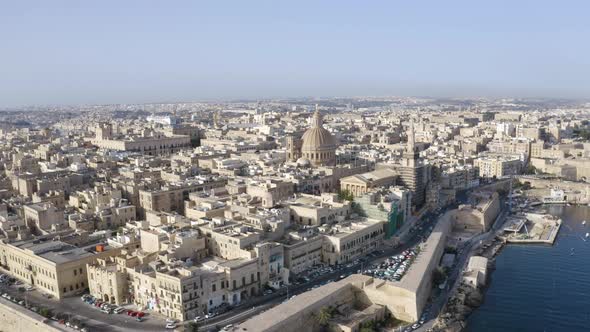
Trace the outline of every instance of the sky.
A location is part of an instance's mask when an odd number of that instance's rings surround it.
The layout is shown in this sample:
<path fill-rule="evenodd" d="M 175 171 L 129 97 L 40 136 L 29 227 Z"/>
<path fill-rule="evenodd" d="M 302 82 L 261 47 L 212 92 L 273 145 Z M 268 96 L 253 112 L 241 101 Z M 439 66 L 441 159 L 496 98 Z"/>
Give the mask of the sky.
<path fill-rule="evenodd" d="M 122 1 L 0 0 L 0 106 L 171 102 L 246 98 L 251 99 L 291 97 L 370 96 L 501 97 L 590 98 L 590 1 L 503 1 L 421 1 L 417 0 L 361 1 L 304 1 L 222 1 Z"/>

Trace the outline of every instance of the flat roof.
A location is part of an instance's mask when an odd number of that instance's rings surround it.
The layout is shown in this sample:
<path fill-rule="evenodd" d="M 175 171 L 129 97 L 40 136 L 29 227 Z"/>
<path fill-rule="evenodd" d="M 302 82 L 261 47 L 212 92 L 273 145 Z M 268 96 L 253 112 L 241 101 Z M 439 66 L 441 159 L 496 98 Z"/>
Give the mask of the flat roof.
<path fill-rule="evenodd" d="M 59 241 L 54 241 L 38 242 L 37 240 L 13 243 L 14 246 L 37 256 L 48 260 L 57 264 L 65 263 L 85 258 L 94 255 L 93 253 L 69 244 Z"/>

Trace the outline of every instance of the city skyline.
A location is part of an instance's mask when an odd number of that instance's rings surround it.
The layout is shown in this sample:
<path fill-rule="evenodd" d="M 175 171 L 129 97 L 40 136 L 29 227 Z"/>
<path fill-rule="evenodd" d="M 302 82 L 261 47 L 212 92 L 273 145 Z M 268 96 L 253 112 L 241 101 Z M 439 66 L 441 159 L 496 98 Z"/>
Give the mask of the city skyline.
<path fill-rule="evenodd" d="M 497 2 L 487 5 L 458 2 L 449 5 L 432 2 L 421 4 L 374 2 L 362 5 L 348 2 L 282 4 L 280 8 L 269 2 L 217 4 L 180 3 L 173 7 L 152 3 L 128 2 L 124 5 L 108 1 L 98 4 L 46 3 L 32 1 L 8 4 L 0 15 L 5 51 L 0 85 L 0 108 L 30 105 L 123 104 L 215 100 L 292 98 L 310 96 L 390 96 L 558 98 L 585 99 L 590 85 L 590 65 L 585 56 L 590 49 L 583 41 L 588 30 L 583 17 L 587 4 L 571 1 L 568 6 L 545 2 Z"/>

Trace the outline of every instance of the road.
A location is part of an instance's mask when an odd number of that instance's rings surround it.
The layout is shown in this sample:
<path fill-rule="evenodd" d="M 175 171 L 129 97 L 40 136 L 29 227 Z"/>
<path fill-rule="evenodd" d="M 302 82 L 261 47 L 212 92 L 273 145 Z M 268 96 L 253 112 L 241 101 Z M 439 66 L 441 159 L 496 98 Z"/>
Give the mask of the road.
<path fill-rule="evenodd" d="M 422 226 L 422 229 L 407 233 L 401 240 L 403 244 L 396 248 L 392 247 L 380 248 L 384 251 L 379 255 L 348 267 L 343 267 L 332 272 L 324 274 L 309 282 L 296 285 L 291 285 L 275 293 L 261 297 L 254 298 L 247 302 L 222 315 L 216 317 L 199 324 L 199 328 L 203 329 L 207 331 L 211 330 L 215 331 L 224 326 L 230 324 L 236 324 L 244 321 L 286 300 L 291 296 L 299 294 L 309 290 L 315 286 L 322 285 L 329 281 L 337 280 L 341 275 L 345 275 L 351 273 L 355 273 L 365 267 L 373 264 L 380 263 L 392 255 L 397 255 L 406 250 L 415 246 L 427 237 L 429 228 L 434 226 L 439 216 L 437 215 L 426 213 L 420 222 L 415 225 Z"/>
<path fill-rule="evenodd" d="M 413 331 L 424 332 L 433 327 L 435 321 L 441 310 L 447 302 L 449 298 L 456 290 L 460 284 L 462 279 L 460 277 L 469 259 L 480 244 L 492 240 L 503 225 L 508 215 L 508 209 L 507 204 L 503 202 L 503 209 L 488 232 L 480 234 L 473 238 L 465 242 L 461 248 L 458 248 L 458 256 L 455 264 L 447 280 L 448 284 L 453 286 L 445 288 L 433 302 L 429 315 L 426 317 L 427 321 L 419 328 Z"/>
<path fill-rule="evenodd" d="M 199 323 L 200 330 L 216 330 L 228 324 L 235 324 L 243 321 L 286 300 L 291 296 L 299 294 L 330 281 L 337 280 L 340 276 L 355 273 L 367 266 L 378 263 L 393 255 L 397 255 L 406 250 L 415 246 L 428 236 L 428 229 L 433 227 L 439 216 L 457 205 L 452 205 L 436 215 L 429 213 L 425 213 L 422 219 L 414 224 L 422 228 L 414 227 L 412 231 L 406 232 L 401 239 L 401 245 L 397 247 L 384 247 L 379 255 L 359 263 L 341 267 L 305 283 L 288 286 L 275 293 L 250 299 L 230 311 L 203 322 Z M 41 293 L 34 291 L 22 293 L 13 286 L 0 285 L 0 291 L 22 298 L 27 297 L 27 301 L 37 307 L 42 306 L 51 308 L 55 311 L 77 317 L 86 324 L 90 331 L 163 331 L 165 325 L 163 317 L 147 313 L 144 322 L 138 322 L 133 318 L 123 314 L 105 314 L 96 308 L 85 303 L 78 296 L 67 298 L 57 301 L 44 297 Z M 460 200 L 465 200 L 469 196 L 463 196 Z M 191 322 L 187 320 L 184 324 Z"/>
<path fill-rule="evenodd" d="M 0 293 L 7 293 L 12 296 L 16 296 L 32 306 L 49 308 L 54 312 L 59 312 L 65 314 L 72 318 L 77 317 L 88 327 L 89 331 L 106 331 L 110 332 L 137 331 L 164 331 L 164 321 L 147 314 L 143 322 L 138 322 L 133 318 L 124 314 L 107 314 L 103 313 L 97 308 L 83 302 L 79 296 L 70 297 L 57 301 L 53 299 L 49 299 L 37 291 L 21 292 L 18 290 L 18 286 L 9 286 L 5 284 L 0 284 Z"/>

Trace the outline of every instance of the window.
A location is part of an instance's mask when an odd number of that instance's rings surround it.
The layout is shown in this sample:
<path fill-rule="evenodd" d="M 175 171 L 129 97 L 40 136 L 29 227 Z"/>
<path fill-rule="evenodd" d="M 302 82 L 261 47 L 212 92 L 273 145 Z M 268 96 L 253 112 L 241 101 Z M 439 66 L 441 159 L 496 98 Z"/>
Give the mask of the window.
<path fill-rule="evenodd" d="M 73 285 L 70 285 L 70 291 L 73 291 Z"/>
<path fill-rule="evenodd" d="M 67 288 L 65 286 L 63 289 L 63 293 L 66 293 L 67 292 Z"/>
<path fill-rule="evenodd" d="M 73 273 L 74 271 L 74 276 L 78 275 L 77 274 L 77 270 L 75 268 L 74 270 Z"/>
<path fill-rule="evenodd" d="M 214 284 L 212 284 L 212 291 L 215 292 L 216 290 L 216 285 Z"/>
<path fill-rule="evenodd" d="M 82 274 L 83 273 L 83 269 L 81 268 L 79 268 L 79 273 Z"/>

